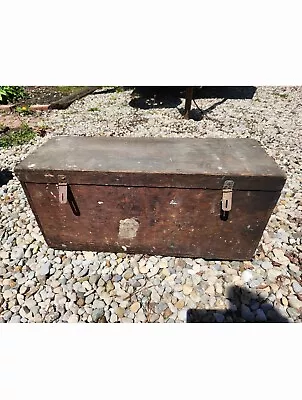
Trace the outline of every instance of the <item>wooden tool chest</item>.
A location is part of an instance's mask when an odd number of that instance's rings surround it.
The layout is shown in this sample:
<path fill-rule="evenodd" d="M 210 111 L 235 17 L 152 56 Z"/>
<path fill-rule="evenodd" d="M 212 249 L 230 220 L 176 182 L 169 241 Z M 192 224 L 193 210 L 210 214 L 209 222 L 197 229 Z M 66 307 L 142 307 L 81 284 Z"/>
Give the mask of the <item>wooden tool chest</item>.
<path fill-rule="evenodd" d="M 52 138 L 20 163 L 15 170 L 48 245 L 56 249 L 97 251 L 197 257 L 212 259 L 245 260 L 252 257 L 286 180 L 285 174 L 267 154 L 257 141 L 249 139 L 215 138 L 126 138 L 57 136 Z"/>

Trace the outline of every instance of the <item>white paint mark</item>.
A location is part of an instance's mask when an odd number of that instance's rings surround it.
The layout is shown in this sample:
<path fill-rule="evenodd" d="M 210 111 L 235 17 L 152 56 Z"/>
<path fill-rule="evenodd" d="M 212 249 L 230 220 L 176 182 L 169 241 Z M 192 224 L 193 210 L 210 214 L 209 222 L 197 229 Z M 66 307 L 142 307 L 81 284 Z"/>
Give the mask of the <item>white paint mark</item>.
<path fill-rule="evenodd" d="M 127 251 L 127 246 L 121 246 L 121 248 L 125 251 Z"/>
<path fill-rule="evenodd" d="M 46 174 L 43 176 L 48 177 L 54 177 L 54 175 L 50 174 Z"/>
<path fill-rule="evenodd" d="M 220 170 L 224 169 L 222 167 L 218 166 L 218 169 Z"/>
<path fill-rule="evenodd" d="M 98 201 L 99 206 L 100 205 L 104 203 L 103 201 Z"/>
<path fill-rule="evenodd" d="M 118 235 L 120 238 L 131 239 L 135 238 L 136 237 L 139 226 L 139 222 L 134 218 L 132 218 L 128 219 L 120 220 L 119 225 L 119 231 Z"/>
<path fill-rule="evenodd" d="M 55 199 L 56 197 L 52 191 L 50 191 L 50 193 Z"/>
<path fill-rule="evenodd" d="M 173 199 L 172 199 L 169 204 L 172 205 L 177 205 L 178 203 Z"/>
<path fill-rule="evenodd" d="M 35 164 L 32 164 L 28 165 L 28 168 L 33 168 L 37 165 Z"/>

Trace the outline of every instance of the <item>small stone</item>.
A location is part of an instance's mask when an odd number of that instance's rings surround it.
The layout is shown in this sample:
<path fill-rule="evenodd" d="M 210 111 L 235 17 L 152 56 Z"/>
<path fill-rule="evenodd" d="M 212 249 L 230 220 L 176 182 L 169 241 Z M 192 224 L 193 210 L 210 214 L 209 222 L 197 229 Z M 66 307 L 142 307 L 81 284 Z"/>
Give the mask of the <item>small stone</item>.
<path fill-rule="evenodd" d="M 151 301 L 155 303 L 159 303 L 160 301 L 160 297 L 156 290 L 155 289 L 151 289 Z"/>
<path fill-rule="evenodd" d="M 18 260 L 24 257 L 24 251 L 23 249 L 19 247 L 16 247 L 12 249 L 11 255 L 11 259 Z"/>
<path fill-rule="evenodd" d="M 200 294 L 196 291 L 194 289 L 190 295 L 191 300 L 196 303 L 199 303 L 200 301 Z"/>
<path fill-rule="evenodd" d="M 148 273 L 149 269 L 145 264 L 142 264 L 142 266 L 139 262 L 139 272 L 143 274 L 144 274 Z M 153 265 L 152 263 L 151 265 Z"/>
<path fill-rule="evenodd" d="M 241 275 L 241 278 L 244 283 L 248 283 L 251 279 L 252 281 L 253 276 L 252 272 L 248 269 L 246 271 L 245 269 Z"/>
<path fill-rule="evenodd" d="M 286 297 L 282 297 L 281 302 L 286 308 L 288 305 L 288 301 Z"/>
<path fill-rule="evenodd" d="M 159 270 L 159 266 L 157 265 L 155 265 L 155 266 L 151 268 L 150 272 L 148 273 L 148 277 L 152 277 L 156 275 L 157 274 Z"/>
<path fill-rule="evenodd" d="M 245 304 L 241 304 L 241 314 L 242 318 L 249 322 L 253 322 L 255 318 L 254 315 L 249 308 Z"/>
<path fill-rule="evenodd" d="M 225 318 L 223 314 L 219 313 L 214 313 L 214 315 L 216 322 L 220 323 L 224 322 Z"/>
<path fill-rule="evenodd" d="M 168 318 L 173 314 L 169 307 L 165 309 L 163 315 L 164 319 L 167 319 Z"/>
<path fill-rule="evenodd" d="M 106 291 L 109 292 L 114 289 L 114 286 L 111 280 L 109 280 L 106 285 Z"/>
<path fill-rule="evenodd" d="M 3 293 L 3 298 L 6 300 L 10 299 L 15 296 L 14 292 L 11 290 L 5 290 Z"/>
<path fill-rule="evenodd" d="M 98 322 L 100 318 L 102 318 L 104 315 L 104 310 L 102 309 L 97 309 L 99 308 L 92 310 L 92 321 L 94 322 Z"/>
<path fill-rule="evenodd" d="M 184 300 L 179 300 L 175 303 L 175 307 L 178 309 L 180 309 L 184 308 L 185 304 Z"/>
<path fill-rule="evenodd" d="M 289 307 L 288 306 L 287 310 L 286 310 L 289 316 L 294 319 L 298 318 L 300 315 L 300 314 L 295 308 Z"/>
<path fill-rule="evenodd" d="M 266 316 L 264 312 L 261 308 L 259 308 L 256 310 L 256 314 L 255 321 L 260 322 L 266 322 L 267 320 Z"/>
<path fill-rule="evenodd" d="M 135 313 L 139 310 L 140 306 L 141 306 L 139 302 L 134 302 L 136 303 L 133 303 L 130 307 L 131 312 Z"/>
<path fill-rule="evenodd" d="M 83 255 L 85 259 L 91 261 L 95 259 L 95 254 L 93 252 L 87 251 L 83 251 Z"/>
<path fill-rule="evenodd" d="M 214 286 L 210 285 L 212 286 L 210 286 L 206 289 L 205 294 L 209 295 L 210 296 L 214 296 L 215 294 L 215 290 Z"/>
<path fill-rule="evenodd" d="M 21 321 L 21 317 L 18 315 L 13 315 L 10 320 L 10 323 L 20 323 Z"/>
<path fill-rule="evenodd" d="M 186 321 L 187 317 L 187 308 L 183 309 L 178 311 L 178 315 L 177 315 L 179 320 L 182 321 Z"/>
<path fill-rule="evenodd" d="M 125 311 L 125 309 L 121 307 L 117 307 L 115 311 L 116 314 L 120 319 L 123 318 Z"/>
<path fill-rule="evenodd" d="M 190 295 L 192 293 L 193 289 L 193 287 L 188 285 L 189 284 L 186 284 L 182 286 L 182 290 L 185 296 L 186 295 Z"/>
<path fill-rule="evenodd" d="M 45 276 L 49 274 L 50 270 L 50 262 L 47 262 L 43 264 L 42 265 L 39 269 L 38 268 L 37 275 L 41 276 Z"/>
<path fill-rule="evenodd" d="M 296 281 L 293 281 L 292 286 L 293 289 L 296 294 L 301 294 L 302 292 L 302 288 L 300 284 Z"/>
<path fill-rule="evenodd" d="M 302 301 L 298 300 L 298 298 L 296 296 L 292 295 L 288 297 L 288 302 L 290 306 L 291 307 L 295 309 L 299 309 L 302 308 Z"/>
<path fill-rule="evenodd" d="M 85 305 L 85 301 L 84 298 L 80 297 L 77 301 L 76 303 L 79 307 L 83 307 Z"/>
<path fill-rule="evenodd" d="M 128 280 L 132 278 L 134 275 L 133 270 L 130 268 L 128 268 L 125 272 L 123 276 L 124 278 L 124 279 Z"/>
<path fill-rule="evenodd" d="M 79 316 L 78 315 L 74 315 L 74 314 L 70 316 L 68 320 L 68 323 L 77 323 L 79 319 Z"/>
<path fill-rule="evenodd" d="M 86 280 L 82 282 L 82 287 L 88 291 L 90 291 L 92 288 L 90 284 L 87 280 Z"/>
<path fill-rule="evenodd" d="M 89 295 L 85 298 L 85 303 L 88 305 L 92 303 L 94 299 L 94 293 L 93 293 Z"/>
<path fill-rule="evenodd" d="M 114 275 L 113 280 L 114 282 L 118 282 L 122 280 L 122 276 L 120 275 Z"/>
<path fill-rule="evenodd" d="M 135 317 L 135 320 L 138 322 L 144 322 L 146 321 L 146 317 L 142 309 L 143 308 L 140 308 Z"/>
<path fill-rule="evenodd" d="M 272 262 L 267 261 L 263 261 L 261 264 L 261 267 L 266 270 L 272 269 L 273 267 L 274 266 L 270 263 Z"/>

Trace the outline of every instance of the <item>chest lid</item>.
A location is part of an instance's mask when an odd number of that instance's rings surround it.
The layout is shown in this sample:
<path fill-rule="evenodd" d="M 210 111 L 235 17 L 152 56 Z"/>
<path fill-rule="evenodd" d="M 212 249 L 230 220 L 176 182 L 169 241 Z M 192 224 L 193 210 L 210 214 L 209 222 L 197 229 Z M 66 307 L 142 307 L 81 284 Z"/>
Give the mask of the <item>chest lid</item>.
<path fill-rule="evenodd" d="M 20 163 L 15 169 L 15 173 L 20 180 L 25 182 L 48 183 L 58 183 L 58 175 L 64 175 L 68 184 L 89 184 L 104 185 L 169 187 L 221 189 L 225 181 L 229 179 L 234 180 L 234 190 L 263 190 L 270 191 L 281 190 L 286 178 L 285 174 L 276 163 L 264 150 L 257 141 L 251 139 L 221 138 L 203 138 L 199 139 L 187 138 L 101 137 L 56 136 L 50 139 Z"/>

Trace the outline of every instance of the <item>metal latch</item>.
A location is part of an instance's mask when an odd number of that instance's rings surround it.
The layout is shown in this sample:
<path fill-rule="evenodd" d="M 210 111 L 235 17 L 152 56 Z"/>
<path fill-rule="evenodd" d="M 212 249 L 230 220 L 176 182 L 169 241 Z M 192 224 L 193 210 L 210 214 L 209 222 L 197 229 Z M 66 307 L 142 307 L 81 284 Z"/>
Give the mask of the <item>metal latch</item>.
<path fill-rule="evenodd" d="M 59 202 L 62 204 L 66 204 L 67 202 L 67 185 L 66 176 L 62 175 L 58 175 L 58 182 L 59 198 Z"/>
<path fill-rule="evenodd" d="M 234 185 L 234 181 L 230 180 L 226 180 L 224 183 L 222 191 L 221 210 L 221 219 L 226 220 L 227 220 L 229 212 L 230 210 L 231 212 L 232 204 L 232 193 Z"/>

